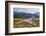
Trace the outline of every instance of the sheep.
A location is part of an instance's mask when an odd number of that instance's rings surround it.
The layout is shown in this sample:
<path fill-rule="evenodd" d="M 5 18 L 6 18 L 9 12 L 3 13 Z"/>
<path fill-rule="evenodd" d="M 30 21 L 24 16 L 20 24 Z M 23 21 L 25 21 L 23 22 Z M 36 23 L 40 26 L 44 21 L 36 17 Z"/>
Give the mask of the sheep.
<path fill-rule="evenodd" d="M 24 22 L 22 23 L 32 24 L 33 24 L 33 23 L 32 19 L 26 19 L 22 21 Z"/>

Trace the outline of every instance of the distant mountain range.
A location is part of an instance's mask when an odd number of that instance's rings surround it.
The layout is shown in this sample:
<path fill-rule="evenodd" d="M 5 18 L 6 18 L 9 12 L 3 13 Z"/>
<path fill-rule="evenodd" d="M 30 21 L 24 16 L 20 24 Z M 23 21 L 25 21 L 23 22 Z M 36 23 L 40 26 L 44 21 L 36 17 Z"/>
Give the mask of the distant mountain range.
<path fill-rule="evenodd" d="M 14 12 L 14 18 L 16 16 L 17 17 L 28 18 L 33 18 L 31 17 L 39 18 L 40 14 L 39 12 L 35 13 L 31 14 L 33 13 L 31 13 L 19 12 L 15 11 L 17 12 Z"/>

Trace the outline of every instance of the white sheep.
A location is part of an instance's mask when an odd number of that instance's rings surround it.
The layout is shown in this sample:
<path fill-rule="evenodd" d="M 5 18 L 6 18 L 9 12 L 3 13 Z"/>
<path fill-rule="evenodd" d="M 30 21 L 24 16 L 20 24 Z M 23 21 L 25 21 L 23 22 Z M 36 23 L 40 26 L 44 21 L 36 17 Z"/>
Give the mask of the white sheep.
<path fill-rule="evenodd" d="M 23 22 L 29 24 L 33 24 L 33 23 L 32 19 L 26 19 L 24 20 L 23 21 Z"/>

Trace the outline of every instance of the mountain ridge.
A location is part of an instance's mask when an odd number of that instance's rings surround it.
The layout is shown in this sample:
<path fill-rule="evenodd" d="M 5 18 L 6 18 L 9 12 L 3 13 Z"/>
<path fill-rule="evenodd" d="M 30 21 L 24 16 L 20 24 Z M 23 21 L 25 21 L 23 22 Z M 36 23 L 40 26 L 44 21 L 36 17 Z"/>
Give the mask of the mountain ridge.
<path fill-rule="evenodd" d="M 41 13 L 38 12 L 33 14 L 31 13 L 19 12 L 14 12 L 14 16 L 20 17 L 24 18 L 22 17 L 28 18 L 32 18 L 34 15 L 35 18 L 39 18 L 39 14 Z"/>

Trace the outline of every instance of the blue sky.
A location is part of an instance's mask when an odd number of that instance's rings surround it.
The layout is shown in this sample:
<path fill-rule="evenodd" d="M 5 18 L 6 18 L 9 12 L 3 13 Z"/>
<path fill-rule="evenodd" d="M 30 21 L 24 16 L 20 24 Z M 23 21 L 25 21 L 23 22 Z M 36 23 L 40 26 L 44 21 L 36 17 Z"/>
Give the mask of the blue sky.
<path fill-rule="evenodd" d="M 24 12 L 29 13 L 33 13 L 31 14 L 39 12 L 39 9 L 37 8 L 13 8 L 13 11 Z"/>

